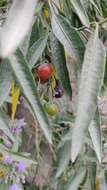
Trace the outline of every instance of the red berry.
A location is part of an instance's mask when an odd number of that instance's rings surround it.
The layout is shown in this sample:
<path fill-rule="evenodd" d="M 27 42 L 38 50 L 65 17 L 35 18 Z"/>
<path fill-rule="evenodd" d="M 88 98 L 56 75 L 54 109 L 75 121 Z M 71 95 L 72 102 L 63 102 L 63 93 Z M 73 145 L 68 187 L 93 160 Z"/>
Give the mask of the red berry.
<path fill-rule="evenodd" d="M 41 83 L 45 83 L 46 82 L 52 77 L 53 73 L 53 69 L 52 65 L 48 63 L 45 63 L 39 66 L 37 71 L 38 75 L 38 76 L 40 79 Z"/>

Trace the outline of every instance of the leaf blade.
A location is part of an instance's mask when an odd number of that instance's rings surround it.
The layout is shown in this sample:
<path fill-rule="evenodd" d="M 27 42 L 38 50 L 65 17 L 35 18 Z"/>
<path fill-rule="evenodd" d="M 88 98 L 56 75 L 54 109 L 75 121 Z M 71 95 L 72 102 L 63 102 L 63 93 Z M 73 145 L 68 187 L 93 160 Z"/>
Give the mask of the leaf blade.
<path fill-rule="evenodd" d="M 81 0 L 70 0 L 70 1 L 73 6 L 81 21 L 86 27 L 89 27 L 90 23 L 89 25 L 89 20 L 87 14 L 84 9 L 80 1 Z"/>
<path fill-rule="evenodd" d="M 60 148 L 59 153 L 59 162 L 57 168 L 56 178 L 59 178 L 64 171 L 69 162 L 70 158 L 70 149 L 71 143 L 72 142 L 68 141 L 63 145 L 64 146 Z"/>
<path fill-rule="evenodd" d="M 65 190 L 78 190 L 78 189 L 80 185 L 83 181 L 86 175 L 86 170 L 82 168 L 81 170 L 80 168 L 80 170 L 76 176 L 74 176 L 76 177 L 72 176 L 65 188 Z"/>
<path fill-rule="evenodd" d="M 14 52 L 24 38 L 28 32 L 32 24 L 33 17 L 36 5 L 37 5 L 38 0 L 34 0 L 28 1 L 30 0 L 25 0 L 21 1 L 15 0 L 13 3 L 11 8 L 7 19 L 1 31 L 1 55 L 2 57 L 6 57 L 10 54 Z"/>
<path fill-rule="evenodd" d="M 4 61 L 0 64 L 0 107 L 1 107 L 3 103 L 6 99 L 10 91 L 12 82 L 12 72 L 9 66 L 9 65 L 6 60 L 2 60 Z"/>
<path fill-rule="evenodd" d="M 97 107 L 97 97 L 100 90 L 104 74 L 105 60 L 105 56 L 106 56 L 104 47 L 101 41 L 99 40 L 98 35 L 98 28 L 96 27 L 94 34 L 92 34 L 88 42 L 84 58 L 83 68 L 81 76 L 81 79 L 78 100 L 77 114 L 75 123 L 72 135 L 72 147 L 71 152 L 72 150 L 71 156 L 73 163 L 81 150 L 82 146 L 84 142 L 84 138 L 88 129 L 90 123 L 93 118 L 94 115 Z M 75 139 L 80 139 L 79 142 L 78 146 L 77 144 L 77 140 Z M 94 48 L 94 52 L 93 50 Z"/>
<path fill-rule="evenodd" d="M 31 164 L 37 165 L 36 164 L 38 163 L 34 160 L 29 159 L 31 158 L 25 156 L 20 153 L 13 152 L 9 151 L 11 152 L 5 152 L 9 155 L 10 155 L 13 160 L 17 162 L 23 161 L 25 163 L 30 165 Z M 5 153 L 4 154 L 5 156 Z"/>
<path fill-rule="evenodd" d="M 4 134 L 10 138 L 14 143 L 15 141 L 15 139 L 10 130 L 9 130 L 7 118 L 6 119 L 7 115 L 6 117 L 5 114 L 0 108 L 0 128 L 4 133 Z"/>
<path fill-rule="evenodd" d="M 65 51 L 66 49 L 68 55 L 71 57 L 77 62 L 81 64 L 83 60 L 84 50 L 85 52 L 85 47 L 83 42 L 80 36 L 79 35 L 78 31 L 73 27 L 71 25 L 67 19 L 65 17 L 58 14 L 56 15 L 53 9 L 51 7 L 52 13 L 52 21 L 51 19 L 52 24 L 52 28 L 53 32 L 58 40 L 62 43 L 65 48 Z"/>
<path fill-rule="evenodd" d="M 27 56 L 27 61 L 28 59 L 30 69 L 32 69 L 35 64 L 36 64 L 43 52 L 45 48 L 47 43 L 48 35 L 45 35 L 44 37 L 44 35 L 32 45 L 28 51 Z"/>
<path fill-rule="evenodd" d="M 91 122 L 90 126 L 89 127 L 89 131 L 94 147 L 94 149 L 96 153 L 98 159 L 101 164 L 102 154 L 102 144 L 101 131 L 100 122 L 101 124 L 100 119 L 100 118 L 98 110 L 97 110 L 94 118 Z"/>
<path fill-rule="evenodd" d="M 43 130 L 46 137 L 50 144 L 51 142 L 52 144 L 51 137 L 52 133 L 50 128 L 49 125 L 48 119 L 46 115 L 40 102 L 38 94 L 36 89 L 36 85 L 34 79 L 30 70 L 28 66 L 28 64 L 24 58 L 24 57 L 21 51 L 19 50 L 17 50 L 16 54 L 9 57 L 9 61 L 12 68 L 17 78 L 24 93 L 34 113 L 35 117 L 37 117 L 38 120 L 42 129 Z"/>
<path fill-rule="evenodd" d="M 72 98 L 72 89 L 71 87 L 69 75 L 66 63 L 66 61 L 64 49 L 62 45 L 57 39 L 54 34 L 51 34 L 51 45 L 52 55 L 52 59 L 53 65 L 54 65 L 57 72 L 59 78 L 64 90 L 65 90 L 65 92 L 68 96 Z"/>

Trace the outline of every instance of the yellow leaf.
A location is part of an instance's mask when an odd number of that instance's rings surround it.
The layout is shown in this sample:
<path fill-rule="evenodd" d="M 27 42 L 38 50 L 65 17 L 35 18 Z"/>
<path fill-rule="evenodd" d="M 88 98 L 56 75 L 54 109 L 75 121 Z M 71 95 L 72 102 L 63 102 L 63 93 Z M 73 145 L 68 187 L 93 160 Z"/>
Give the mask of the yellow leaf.
<path fill-rule="evenodd" d="M 100 179 L 97 175 L 96 180 L 96 190 L 100 190 Z"/>
<path fill-rule="evenodd" d="M 49 18 L 49 12 L 47 8 L 44 9 L 44 14 L 46 18 Z"/>
<path fill-rule="evenodd" d="M 8 174 L 10 172 L 10 168 L 7 166 L 3 164 L 0 164 L 0 179 L 5 179 L 5 178 Z"/>
<path fill-rule="evenodd" d="M 63 11 L 64 10 L 64 6 L 62 2 L 61 4 L 61 10 Z"/>
<path fill-rule="evenodd" d="M 2 155 L 0 157 L 0 162 L 4 160 L 2 159 L 4 159 Z"/>
<path fill-rule="evenodd" d="M 19 97 L 20 93 L 20 88 L 15 87 L 15 83 L 13 80 L 12 85 L 12 116 L 11 117 L 13 121 L 16 113 L 18 102 Z"/>
<path fill-rule="evenodd" d="M 54 76 L 52 76 L 52 79 L 51 86 L 53 90 L 56 86 L 56 80 Z"/>
<path fill-rule="evenodd" d="M 58 75 L 56 70 L 53 66 L 53 74 L 55 79 L 58 80 Z"/>
<path fill-rule="evenodd" d="M 13 79 L 12 84 L 12 97 L 13 97 L 15 89 L 15 81 Z"/>

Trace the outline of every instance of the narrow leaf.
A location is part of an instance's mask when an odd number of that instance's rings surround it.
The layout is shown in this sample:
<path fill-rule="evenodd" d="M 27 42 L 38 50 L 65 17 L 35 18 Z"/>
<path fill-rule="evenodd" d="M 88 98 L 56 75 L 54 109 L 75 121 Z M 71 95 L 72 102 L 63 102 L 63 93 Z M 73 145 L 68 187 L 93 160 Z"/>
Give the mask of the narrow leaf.
<path fill-rule="evenodd" d="M 0 109 L 0 130 L 2 130 L 6 136 L 8 136 L 14 143 L 15 141 L 14 137 L 9 129 L 8 122 L 10 121 L 7 121 L 7 117 L 6 117 L 4 112 Z"/>
<path fill-rule="evenodd" d="M 81 3 L 80 0 L 70 0 L 70 1 L 72 4 L 74 8 L 82 23 L 87 27 L 89 27 L 90 23 L 89 25 L 89 20 L 87 14 L 84 9 L 84 8 Z"/>
<path fill-rule="evenodd" d="M 60 8 L 60 0 L 53 0 L 54 4 L 59 8 Z"/>
<path fill-rule="evenodd" d="M 51 42 L 52 58 L 52 62 L 55 67 L 56 70 L 61 83 L 64 89 L 66 94 L 71 97 L 72 97 L 72 91 L 70 82 L 69 75 L 66 64 L 66 61 L 64 49 L 62 45 L 57 39 L 53 33 L 51 35 Z"/>
<path fill-rule="evenodd" d="M 100 7 L 98 7 L 96 2 L 93 1 L 95 0 L 89 0 L 90 2 L 96 9 L 99 13 L 100 15 L 101 13 L 101 12 L 99 8 Z"/>
<path fill-rule="evenodd" d="M 0 189 L 4 190 L 8 190 L 9 189 L 9 185 L 6 183 L 1 183 L 0 185 Z"/>
<path fill-rule="evenodd" d="M 88 11 L 91 4 L 93 5 L 100 15 L 101 15 L 101 13 L 100 9 L 98 5 L 98 2 L 95 2 L 95 0 L 80 0 L 80 1 L 82 5 L 82 7 L 84 7 L 86 11 Z"/>
<path fill-rule="evenodd" d="M 95 160 L 94 164 L 92 161 L 90 165 L 90 161 L 86 163 L 88 164 L 86 165 L 89 165 L 87 170 L 89 171 L 87 171 L 88 173 L 87 179 L 89 180 L 89 184 L 86 185 L 88 185 L 92 188 L 90 189 L 94 189 L 92 190 L 97 189 L 95 187 L 96 185 L 95 184 L 97 171 L 97 167 L 95 163 L 97 162 Z M 90 154 L 86 156 L 90 157 L 91 156 L 95 158 L 95 154 L 93 150 L 91 148 L 90 150 L 90 146 L 89 148 Z M 92 154 L 91 152 L 92 150 Z M 91 158 L 90 160 L 92 160 Z"/>
<path fill-rule="evenodd" d="M 40 35 L 39 31 L 39 27 L 41 29 L 39 25 L 39 20 L 40 22 L 39 18 L 37 18 L 32 27 L 31 32 L 29 44 L 29 49 L 35 42 L 36 41 L 40 38 L 39 34 Z"/>
<path fill-rule="evenodd" d="M 16 113 L 18 102 L 19 97 L 20 93 L 20 88 L 16 87 L 15 88 L 15 83 L 13 80 L 12 85 L 12 119 L 13 121 Z"/>
<path fill-rule="evenodd" d="M 30 38 L 29 44 L 29 48 L 39 39 L 42 37 L 44 37 L 42 36 L 46 34 L 46 29 L 45 31 L 44 26 L 40 18 L 41 17 L 37 17 L 35 22 L 34 23 L 32 27 Z"/>
<path fill-rule="evenodd" d="M 69 163 L 70 157 L 70 149 L 71 143 L 72 142 L 68 141 L 60 148 L 59 153 L 59 159 L 57 169 L 56 178 L 60 177 L 61 175 L 64 171 L 66 167 Z"/>
<path fill-rule="evenodd" d="M 85 137 L 90 123 L 93 118 L 94 117 L 97 106 L 97 97 L 100 90 L 104 74 L 105 60 L 105 50 L 103 45 L 101 41 L 99 40 L 98 35 L 98 27 L 96 27 L 94 34 L 92 34 L 88 42 L 86 49 L 81 77 L 78 100 L 77 113 L 76 119 L 74 127 L 72 134 L 72 155 L 71 153 L 72 161 L 74 162 L 81 149 L 84 142 Z M 77 140 L 78 138 L 79 142 Z"/>
<path fill-rule="evenodd" d="M 71 134 L 72 132 L 70 127 L 70 131 L 69 129 L 61 138 L 61 140 L 59 144 L 58 145 L 58 149 L 59 149 L 67 142 L 71 140 Z M 70 122 L 69 124 L 71 124 Z"/>
<path fill-rule="evenodd" d="M 50 130 L 48 119 L 46 115 L 40 102 L 39 96 L 38 96 L 36 84 L 31 72 L 28 66 L 28 64 L 24 58 L 24 57 L 21 51 L 19 50 L 17 50 L 16 54 L 9 57 L 10 63 L 15 75 L 18 80 L 23 91 L 35 115 L 36 118 L 37 116 L 38 122 L 39 122 L 41 127 L 43 130 L 46 137 L 51 144 L 51 128 Z"/>
<path fill-rule="evenodd" d="M 17 162 L 18 162 L 22 161 L 28 165 L 32 164 L 36 165 L 38 163 L 34 160 L 30 159 L 30 158 L 23 155 L 21 153 L 11 152 L 5 152 L 4 155 L 4 157 L 6 153 L 9 155 L 10 155 L 10 156 L 12 159 L 13 160 Z"/>
<path fill-rule="evenodd" d="M 80 185 L 83 181 L 86 176 L 86 170 L 84 169 L 80 169 L 80 170 L 77 175 L 71 177 L 71 178 L 68 182 L 65 188 L 65 190 L 78 190 Z"/>
<path fill-rule="evenodd" d="M 47 43 L 48 35 L 45 35 L 43 36 L 32 45 L 28 51 L 27 56 L 27 61 L 28 59 L 30 69 L 32 69 L 35 64 L 36 64 L 43 52 L 45 48 Z"/>
<path fill-rule="evenodd" d="M 38 1 L 39 0 L 25 0 L 21 1 L 17 0 L 14 0 L 7 19 L 5 23 L 1 32 L 1 55 L 2 57 L 6 57 L 10 54 L 14 52 L 26 35 L 29 31 L 30 27 L 31 27 L 34 14 L 36 5 Z"/>
<path fill-rule="evenodd" d="M 0 105 L 1 107 L 3 103 L 6 99 L 10 91 L 12 82 L 12 71 L 10 67 L 9 66 L 9 65 L 6 60 L 2 60 L 4 61 L 0 64 Z"/>
<path fill-rule="evenodd" d="M 94 149 L 98 158 L 98 159 L 101 164 L 102 154 L 102 141 L 101 138 L 102 140 L 101 135 L 101 127 L 100 129 L 101 125 L 100 127 L 101 121 L 100 123 L 100 118 L 98 110 L 97 110 L 94 118 L 91 122 L 90 126 L 89 127 L 89 131 L 94 147 Z"/>
<path fill-rule="evenodd" d="M 83 60 L 83 56 L 85 49 L 84 43 L 83 42 L 80 36 L 79 35 L 78 31 L 73 27 L 71 25 L 67 19 L 63 16 L 59 15 L 55 15 L 55 14 L 52 9 L 52 28 L 53 32 L 58 39 L 63 45 L 67 54 L 72 57 L 75 61 L 81 64 Z"/>

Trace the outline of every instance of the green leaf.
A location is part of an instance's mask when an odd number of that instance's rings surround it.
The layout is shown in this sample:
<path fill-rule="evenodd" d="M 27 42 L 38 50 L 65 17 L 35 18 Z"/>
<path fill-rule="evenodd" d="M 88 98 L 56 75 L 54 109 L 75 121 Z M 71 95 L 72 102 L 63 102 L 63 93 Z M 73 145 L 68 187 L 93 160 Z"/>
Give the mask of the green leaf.
<path fill-rule="evenodd" d="M 8 63 L 7 63 L 5 59 L 0 65 L 0 105 L 1 107 L 3 103 L 6 99 L 10 91 L 12 82 L 12 72 L 11 68 L 10 68 Z"/>
<path fill-rule="evenodd" d="M 71 136 L 72 132 L 70 127 L 70 131 L 69 129 L 64 135 L 62 135 L 60 143 L 58 145 L 58 149 L 62 147 L 65 143 L 71 140 Z M 72 124 L 70 123 L 69 123 L 70 125 Z"/>
<path fill-rule="evenodd" d="M 59 8 L 60 8 L 60 0 L 53 0 L 54 4 Z"/>
<path fill-rule="evenodd" d="M 90 165 L 90 163 L 91 159 L 88 163 L 87 161 L 88 168 L 87 171 L 88 175 L 87 173 L 87 180 L 89 180 L 89 184 L 86 184 L 90 186 L 92 190 L 96 189 L 96 176 L 97 172 L 96 174 L 97 169 L 96 160 L 94 164 L 92 161 Z M 87 154 L 88 157 L 90 157 L 90 156 L 95 158 L 95 153 L 91 148 L 90 150 L 90 146 Z"/>
<path fill-rule="evenodd" d="M 56 178 L 60 177 L 61 175 L 62 174 L 69 163 L 70 157 L 70 151 L 71 143 L 72 142 L 68 141 L 60 148 L 58 155 L 59 155 L 59 159 L 57 169 Z"/>
<path fill-rule="evenodd" d="M 101 125 L 100 118 L 98 110 L 97 110 L 94 118 L 91 122 L 91 123 L 89 127 L 89 132 L 93 143 L 94 149 L 98 158 L 98 159 L 101 164 L 102 154 L 102 145 L 101 130 Z"/>
<path fill-rule="evenodd" d="M 40 126 L 43 130 L 46 137 L 50 144 L 51 142 L 51 129 L 49 125 L 48 119 L 40 102 L 40 99 L 37 92 L 37 87 L 34 79 L 30 70 L 28 66 L 28 64 L 24 58 L 24 57 L 21 51 L 19 50 L 17 50 L 15 54 L 16 55 L 12 55 L 9 57 L 10 63 L 10 64 L 16 77 L 19 82 L 22 89 L 34 113 L 35 117 L 37 117 L 38 121 L 40 124 Z"/>
<path fill-rule="evenodd" d="M 97 11 L 101 14 L 101 12 L 96 2 L 93 1 L 95 0 L 89 0 L 91 4 L 95 7 Z"/>
<path fill-rule="evenodd" d="M 77 114 L 74 126 L 72 133 L 72 148 L 71 150 L 72 152 L 71 156 L 72 158 L 73 163 L 81 150 L 89 125 L 93 118 L 94 117 L 97 106 L 97 97 L 101 88 L 101 85 L 103 80 L 105 64 L 105 59 L 106 55 L 105 53 L 105 49 L 101 41 L 99 40 L 98 35 L 98 27 L 96 27 L 94 34 L 92 34 L 88 42 L 86 49 L 81 77 L 80 87 L 79 90 L 78 103 L 77 110 Z M 78 139 L 79 141 L 76 140 Z"/>
<path fill-rule="evenodd" d="M 67 184 L 65 188 L 65 190 L 78 190 L 80 185 L 83 181 L 86 176 L 86 170 L 82 168 L 83 169 L 80 169 L 77 175 L 73 176 L 71 176 L 71 177 Z"/>
<path fill-rule="evenodd" d="M 88 10 L 88 9 L 90 5 L 90 0 L 80 0 L 80 2 L 82 6 L 83 9 Z"/>
<path fill-rule="evenodd" d="M 29 48 L 37 41 L 39 40 L 37 39 L 40 39 L 42 37 L 44 37 L 42 36 L 46 34 L 46 30 L 44 30 L 44 27 L 42 22 L 40 18 L 41 17 L 37 17 L 35 22 L 34 23 L 32 27 L 31 36 L 30 34 Z"/>
<path fill-rule="evenodd" d="M 45 3 L 44 1 L 39 1 L 36 7 L 35 14 L 36 15 L 40 14 L 39 13 L 42 9 Z"/>
<path fill-rule="evenodd" d="M 100 3 L 96 2 L 94 1 L 96 0 L 80 0 L 80 1 L 82 5 L 82 7 L 84 7 L 86 11 L 89 11 L 90 5 L 92 4 L 101 16 L 101 14 L 102 14 L 100 9 L 98 5 Z"/>
<path fill-rule="evenodd" d="M 104 80 L 104 85 L 107 86 L 107 59 L 106 61 L 105 67 Z M 106 55 L 107 55 L 107 54 L 106 53 Z"/>
<path fill-rule="evenodd" d="M 64 90 L 65 90 L 65 92 L 68 96 L 72 97 L 72 91 L 70 81 L 69 75 L 66 64 L 66 61 L 64 49 L 62 45 L 57 39 L 54 34 L 51 34 L 50 39 L 51 39 L 51 43 L 52 57 L 52 62 L 55 67 L 56 70 L 59 78 Z"/>
<path fill-rule="evenodd" d="M 8 184 L 3 182 L 3 183 L 0 184 L 0 189 L 3 190 L 9 190 L 9 185 Z"/>
<path fill-rule="evenodd" d="M 12 152 L 7 152 L 9 156 L 9 153 L 11 157 L 14 161 L 19 162 L 21 161 L 28 165 L 31 164 L 37 165 L 36 164 L 38 163 L 36 161 L 32 160 L 28 157 L 25 156 L 20 153 Z M 4 154 L 5 156 L 5 153 Z"/>
<path fill-rule="evenodd" d="M 36 64 L 43 52 L 45 48 L 47 43 L 48 35 L 44 35 L 32 45 L 28 51 L 27 56 L 27 61 L 28 59 L 30 69 L 32 69 L 35 64 Z"/>
<path fill-rule="evenodd" d="M 85 11 L 85 10 L 80 1 L 81 0 L 70 0 L 71 4 L 72 2 L 73 7 L 75 10 L 80 19 L 84 26 L 85 25 L 87 27 L 91 26 L 90 25 L 88 17 L 86 12 Z"/>
<path fill-rule="evenodd" d="M 41 27 L 39 25 L 39 20 L 40 22 L 39 18 L 37 18 L 32 27 L 31 36 L 30 34 L 29 48 L 36 42 L 34 41 L 36 41 L 40 38 L 39 34 L 40 35 L 39 31 L 39 27 L 41 30 Z"/>
<path fill-rule="evenodd" d="M 32 24 L 33 17 L 35 12 L 35 8 L 37 4 L 38 0 L 22 0 L 24 1 L 14 0 L 13 3 L 6 21 L 2 29 L 1 34 L 1 39 L 0 37 L 1 43 L 1 56 L 5 58 L 6 57 L 8 57 L 8 55 L 14 52 L 26 35 L 29 31 L 30 28 Z"/>
<path fill-rule="evenodd" d="M 15 142 L 15 138 L 14 137 L 9 129 L 8 123 L 9 121 L 8 122 L 7 117 L 4 112 L 0 109 L 0 130 L 2 130 L 6 136 L 7 136 L 14 142 Z"/>
<path fill-rule="evenodd" d="M 63 45 L 67 54 L 73 58 L 76 62 L 81 64 L 83 60 L 84 50 L 85 52 L 85 47 L 83 42 L 78 32 L 74 27 L 72 27 L 68 20 L 63 16 L 59 15 L 55 15 L 55 13 L 52 8 L 52 28 L 53 32 L 58 39 Z"/>

